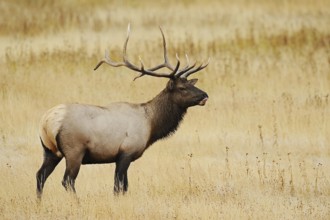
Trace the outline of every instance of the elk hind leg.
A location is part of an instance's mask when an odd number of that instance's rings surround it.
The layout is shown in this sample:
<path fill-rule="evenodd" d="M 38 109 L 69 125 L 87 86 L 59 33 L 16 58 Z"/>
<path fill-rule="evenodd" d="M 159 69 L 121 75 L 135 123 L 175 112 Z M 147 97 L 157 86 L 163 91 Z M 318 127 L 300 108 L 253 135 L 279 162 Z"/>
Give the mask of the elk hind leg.
<path fill-rule="evenodd" d="M 62 157 L 59 157 L 54 154 L 44 146 L 44 158 L 43 163 L 41 167 L 36 174 L 37 186 L 37 194 L 38 198 L 42 198 L 41 197 L 43 190 L 44 185 L 47 179 L 52 172 L 62 159 Z"/>

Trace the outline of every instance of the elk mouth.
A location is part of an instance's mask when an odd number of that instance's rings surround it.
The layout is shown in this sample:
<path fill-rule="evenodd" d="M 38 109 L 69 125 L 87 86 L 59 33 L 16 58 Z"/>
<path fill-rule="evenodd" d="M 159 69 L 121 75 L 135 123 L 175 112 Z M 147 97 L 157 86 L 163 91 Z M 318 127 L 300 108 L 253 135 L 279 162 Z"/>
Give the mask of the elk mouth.
<path fill-rule="evenodd" d="M 205 105 L 208 99 L 208 97 L 206 97 L 202 99 L 198 104 L 198 105 L 203 106 Z"/>

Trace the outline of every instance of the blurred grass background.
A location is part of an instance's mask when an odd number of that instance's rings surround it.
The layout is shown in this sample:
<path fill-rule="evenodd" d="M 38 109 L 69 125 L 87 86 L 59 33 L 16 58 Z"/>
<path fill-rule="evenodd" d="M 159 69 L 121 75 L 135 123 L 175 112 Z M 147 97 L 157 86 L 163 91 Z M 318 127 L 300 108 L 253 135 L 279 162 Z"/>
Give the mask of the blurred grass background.
<path fill-rule="evenodd" d="M 302 219 L 327 219 L 330 215 L 330 192 L 328 171 L 330 164 L 329 112 L 330 71 L 330 1 L 290 0 L 272 1 L 268 0 L 174 1 L 69 1 L 16 1 L 0 2 L 0 61 L 2 68 L 0 72 L 0 163 L 3 186 L 0 190 L 0 216 L 5 219 L 20 218 L 69 218 L 90 219 L 119 218 L 132 219 L 158 218 L 263 219 L 295 218 Z M 35 174 L 42 161 L 42 151 L 37 133 L 40 117 L 48 108 L 61 103 L 76 102 L 103 105 L 116 101 L 145 102 L 152 98 L 165 86 L 166 80 L 144 77 L 133 82 L 135 73 L 123 68 L 102 67 L 94 73 L 93 67 L 103 56 L 105 49 L 109 49 L 113 58 L 120 60 L 128 22 L 133 27 L 128 48 L 129 58 L 138 64 L 138 56 L 142 57 L 146 65 L 151 66 L 162 62 L 162 43 L 158 25 L 163 27 L 167 41 L 170 58 L 173 62 L 176 52 L 183 59 L 186 52 L 192 60 L 202 61 L 211 56 L 211 62 L 207 68 L 193 77 L 200 78 L 197 86 L 208 92 L 210 99 L 206 106 L 190 109 L 182 125 L 173 137 L 155 144 L 137 161 L 129 168 L 130 190 L 128 195 L 118 198 L 111 195 L 114 165 L 83 166 L 77 180 L 79 205 L 65 192 L 60 183 L 64 170 L 63 161 L 46 183 L 44 201 L 38 205 L 35 201 Z"/>

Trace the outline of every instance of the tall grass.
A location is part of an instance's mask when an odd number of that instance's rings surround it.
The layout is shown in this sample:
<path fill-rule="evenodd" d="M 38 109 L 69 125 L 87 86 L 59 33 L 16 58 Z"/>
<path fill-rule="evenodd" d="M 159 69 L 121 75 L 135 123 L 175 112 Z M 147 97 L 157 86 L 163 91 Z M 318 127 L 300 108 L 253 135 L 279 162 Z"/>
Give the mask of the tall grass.
<path fill-rule="evenodd" d="M 330 87 L 330 14 L 328 1 L 227 1 L 161 1 L 157 3 L 146 1 L 101 1 L 58 1 L 54 2 L 34 1 L 13 1 L 0 3 L 0 63 L 0 173 L 2 177 L 0 192 L 0 218 L 5 219 L 42 219 L 46 218 L 95 219 L 152 219 L 167 218 L 188 219 L 192 218 L 211 219 L 328 219 L 330 215 L 330 178 L 328 170 L 330 165 L 330 113 L 329 99 Z M 94 73 L 93 67 L 102 57 L 105 49 L 110 49 L 113 59 L 120 59 L 128 22 L 133 26 L 128 49 L 129 58 L 137 63 L 140 55 L 146 64 L 151 66 L 162 62 L 162 43 L 158 25 L 162 25 L 168 42 L 169 55 L 174 62 L 175 52 L 183 58 L 186 52 L 192 60 L 202 60 L 211 57 L 211 62 L 207 68 L 193 77 L 199 78 L 198 86 L 209 93 L 210 99 L 205 107 L 197 107 L 190 109 L 183 123 L 174 136 L 153 145 L 129 170 L 130 187 L 128 195 L 116 197 L 112 194 L 114 165 L 83 166 L 77 180 L 78 203 L 60 184 L 65 164 L 61 163 L 47 181 L 42 202 L 37 204 L 35 193 L 35 174 L 42 162 L 42 151 L 37 133 L 40 116 L 49 108 L 60 103 L 76 102 L 103 105 L 116 101 L 143 102 L 152 98 L 166 85 L 166 80 L 144 77 L 133 82 L 135 74 L 125 69 L 103 66 Z"/>

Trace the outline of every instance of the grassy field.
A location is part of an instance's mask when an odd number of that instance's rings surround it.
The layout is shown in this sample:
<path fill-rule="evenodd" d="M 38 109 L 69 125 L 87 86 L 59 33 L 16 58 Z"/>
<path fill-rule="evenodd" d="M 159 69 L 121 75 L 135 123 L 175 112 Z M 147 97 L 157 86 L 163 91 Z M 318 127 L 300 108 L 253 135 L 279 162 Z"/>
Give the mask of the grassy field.
<path fill-rule="evenodd" d="M 330 219 L 330 211 L 330 1 L 280 0 L 162 1 L 152 3 L 148 1 L 110 1 L 100 0 L 16 1 L 0 2 L 0 161 L 0 219 Z M 167 38 L 169 54 L 173 62 L 177 52 L 183 59 L 185 52 L 194 60 L 205 60 L 211 56 L 211 62 L 207 68 L 194 76 L 200 79 L 197 86 L 208 92 L 210 98 L 206 106 L 191 108 L 176 134 L 165 140 L 156 143 L 138 160 L 132 164 L 128 172 L 130 183 L 129 192 L 124 196 L 114 196 L 112 192 L 113 184 L 114 164 L 87 166 L 82 167 L 76 182 L 78 201 L 62 187 L 61 182 L 65 165 L 63 160 L 46 182 L 42 203 L 37 202 L 35 191 L 36 185 L 35 174 L 42 162 L 42 148 L 39 143 L 38 126 L 41 115 L 48 109 L 58 104 L 74 102 L 102 105 L 117 101 L 144 102 L 154 97 L 167 84 L 165 79 L 145 77 L 132 82 L 136 74 L 126 69 L 103 66 L 94 73 L 93 68 L 103 56 L 105 49 L 110 49 L 113 58 L 120 59 L 128 22 L 132 27 L 131 38 L 128 47 L 129 58 L 137 63 L 140 55 L 148 67 L 162 62 L 162 43 L 158 25 L 162 26 Z"/>

